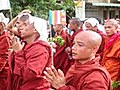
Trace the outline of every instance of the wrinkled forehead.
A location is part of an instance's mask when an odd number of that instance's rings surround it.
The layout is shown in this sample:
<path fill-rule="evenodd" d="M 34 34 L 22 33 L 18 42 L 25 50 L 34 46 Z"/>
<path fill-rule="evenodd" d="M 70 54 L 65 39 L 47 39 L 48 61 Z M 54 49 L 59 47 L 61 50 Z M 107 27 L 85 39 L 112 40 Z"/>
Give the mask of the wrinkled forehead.
<path fill-rule="evenodd" d="M 20 20 L 17 20 L 16 24 L 26 24 L 24 25 L 30 24 L 30 22 L 28 18 L 26 21 L 23 21 L 19 19 Z"/>

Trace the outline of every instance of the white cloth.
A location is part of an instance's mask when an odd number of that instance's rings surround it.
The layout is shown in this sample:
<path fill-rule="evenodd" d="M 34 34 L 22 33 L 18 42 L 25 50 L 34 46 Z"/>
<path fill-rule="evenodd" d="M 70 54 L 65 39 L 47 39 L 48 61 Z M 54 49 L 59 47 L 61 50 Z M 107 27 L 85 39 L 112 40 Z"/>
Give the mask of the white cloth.
<path fill-rule="evenodd" d="M 48 35 L 47 26 L 47 21 L 41 18 L 36 17 L 32 18 L 34 19 L 34 26 L 36 30 L 37 30 L 40 35 L 40 38 L 39 39 L 47 42 Z"/>
<path fill-rule="evenodd" d="M 3 22 L 6 26 L 8 24 L 9 20 L 9 18 L 6 18 L 3 13 L 0 13 L 0 22 Z"/>
<path fill-rule="evenodd" d="M 83 30 L 87 30 L 86 29 L 85 23 L 87 22 L 90 23 L 93 27 L 97 26 L 98 30 L 99 30 L 106 34 L 105 29 L 104 31 L 104 26 L 100 24 L 98 20 L 95 18 L 89 18 L 84 22 L 83 26 Z"/>
<path fill-rule="evenodd" d="M 19 15 L 18 16 L 18 20 L 21 16 L 26 15 L 30 16 L 29 17 L 29 19 L 30 23 L 34 23 L 34 26 L 36 30 L 37 30 L 40 35 L 39 41 L 40 40 L 42 40 L 47 42 L 48 35 L 47 26 L 47 21 L 41 18 L 33 16 L 28 13 L 23 13 Z"/>

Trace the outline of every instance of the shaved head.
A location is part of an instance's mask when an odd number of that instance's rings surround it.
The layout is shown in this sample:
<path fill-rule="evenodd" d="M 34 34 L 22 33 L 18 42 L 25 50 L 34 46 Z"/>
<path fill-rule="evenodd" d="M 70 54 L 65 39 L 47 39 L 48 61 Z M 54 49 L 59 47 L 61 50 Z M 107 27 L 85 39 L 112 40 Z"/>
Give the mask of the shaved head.
<path fill-rule="evenodd" d="M 101 36 L 97 33 L 93 31 L 83 31 L 79 33 L 78 33 L 75 38 L 77 39 L 81 39 L 81 40 L 85 41 L 86 45 L 90 48 L 97 47 L 95 46 L 99 47 L 101 44 L 102 40 Z"/>

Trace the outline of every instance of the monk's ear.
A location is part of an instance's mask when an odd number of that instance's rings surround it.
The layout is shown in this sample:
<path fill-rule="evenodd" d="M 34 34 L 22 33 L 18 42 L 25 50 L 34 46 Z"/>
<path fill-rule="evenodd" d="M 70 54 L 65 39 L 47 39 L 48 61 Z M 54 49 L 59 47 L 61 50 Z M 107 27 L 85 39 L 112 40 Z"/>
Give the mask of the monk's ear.
<path fill-rule="evenodd" d="M 93 48 L 92 52 L 95 53 L 98 51 L 99 47 L 100 46 L 97 46 L 93 47 Z"/>

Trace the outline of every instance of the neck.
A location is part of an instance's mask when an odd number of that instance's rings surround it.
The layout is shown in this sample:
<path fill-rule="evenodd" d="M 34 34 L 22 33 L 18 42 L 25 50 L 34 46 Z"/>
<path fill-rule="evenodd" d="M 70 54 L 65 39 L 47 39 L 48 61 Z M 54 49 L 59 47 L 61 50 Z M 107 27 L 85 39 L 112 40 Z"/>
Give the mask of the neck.
<path fill-rule="evenodd" d="M 79 30 L 79 28 L 76 28 L 74 32 L 78 32 Z"/>
<path fill-rule="evenodd" d="M 78 60 L 79 63 L 84 64 L 87 62 L 92 60 L 95 59 L 95 56 L 92 57 L 88 59 L 82 60 Z"/>
<path fill-rule="evenodd" d="M 24 39 L 25 42 L 26 40 L 27 44 L 33 43 L 36 39 L 36 35 L 33 35 L 29 37 Z"/>
<path fill-rule="evenodd" d="M 62 31 L 61 29 L 58 33 L 57 31 L 57 35 L 60 35 Z"/>

